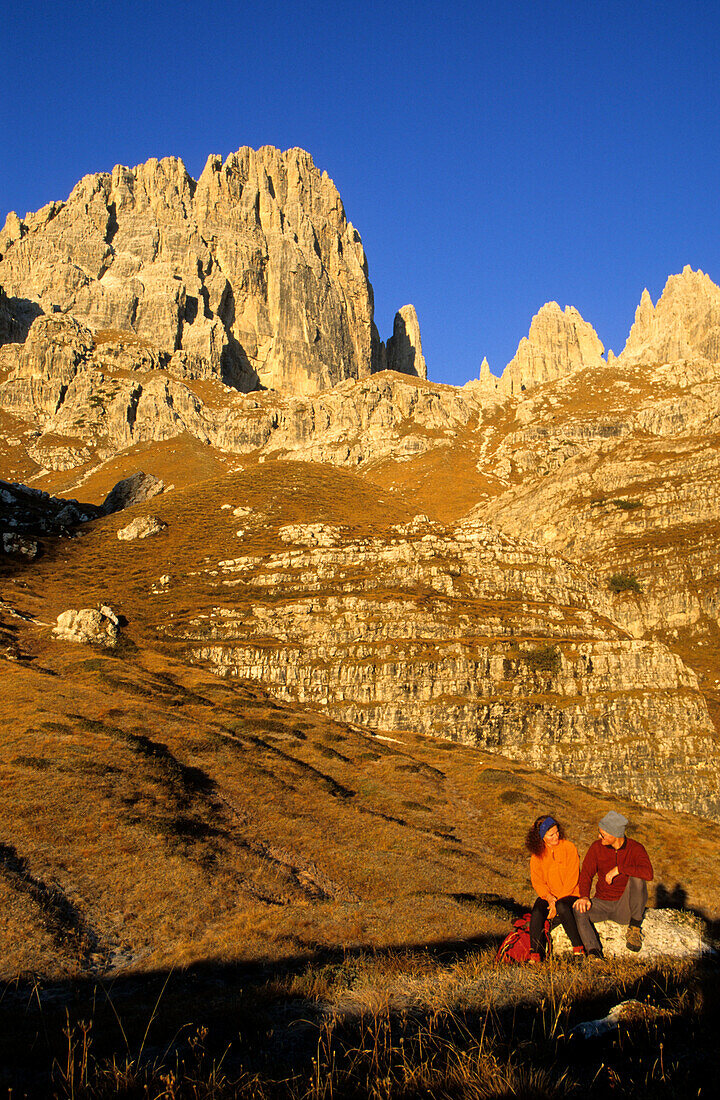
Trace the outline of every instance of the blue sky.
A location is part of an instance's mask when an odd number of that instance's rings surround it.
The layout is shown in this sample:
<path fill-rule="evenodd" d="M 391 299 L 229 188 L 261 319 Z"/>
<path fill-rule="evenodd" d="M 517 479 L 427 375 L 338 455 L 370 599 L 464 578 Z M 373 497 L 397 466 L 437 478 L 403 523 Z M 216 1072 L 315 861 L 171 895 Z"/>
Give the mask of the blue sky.
<path fill-rule="evenodd" d="M 395 310 L 408 301 L 416 304 L 431 379 L 460 384 L 477 374 L 484 354 L 497 374 L 512 356 L 534 313 L 547 299 L 576 306 L 616 354 L 622 347 L 644 285 L 656 300 L 668 275 L 690 263 L 720 282 L 718 4 L 702 2 L 455 2 L 276 2 L 80 2 L 8 6 L 0 22 L 3 151 L 0 160 L 0 223 L 11 208 L 21 213 L 67 195 L 81 175 L 165 155 L 180 155 L 196 177 L 210 152 L 225 155 L 243 145 L 304 146 L 335 181 L 367 251 L 380 335 L 388 338 Z"/>

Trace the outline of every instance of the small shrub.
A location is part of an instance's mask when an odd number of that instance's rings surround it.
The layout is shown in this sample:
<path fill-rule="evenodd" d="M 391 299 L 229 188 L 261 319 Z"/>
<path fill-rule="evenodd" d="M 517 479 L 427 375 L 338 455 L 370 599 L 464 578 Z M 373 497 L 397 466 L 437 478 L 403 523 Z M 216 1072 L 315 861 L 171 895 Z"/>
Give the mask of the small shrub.
<path fill-rule="evenodd" d="M 642 507 L 642 501 L 637 499 L 615 498 L 610 498 L 600 495 L 595 495 L 590 500 L 590 507 L 597 507 L 611 503 L 622 510 L 631 511 L 636 509 Z"/>
<path fill-rule="evenodd" d="M 612 574 L 609 583 L 609 587 L 612 592 L 616 594 L 624 592 L 631 592 L 642 593 L 643 589 L 636 575 L 631 573 L 620 572 Z"/>
<path fill-rule="evenodd" d="M 549 645 L 526 651 L 521 651 L 518 656 L 521 661 L 531 670 L 537 672 L 546 672 L 553 675 L 559 671 L 560 667 L 560 654 L 556 646 Z"/>

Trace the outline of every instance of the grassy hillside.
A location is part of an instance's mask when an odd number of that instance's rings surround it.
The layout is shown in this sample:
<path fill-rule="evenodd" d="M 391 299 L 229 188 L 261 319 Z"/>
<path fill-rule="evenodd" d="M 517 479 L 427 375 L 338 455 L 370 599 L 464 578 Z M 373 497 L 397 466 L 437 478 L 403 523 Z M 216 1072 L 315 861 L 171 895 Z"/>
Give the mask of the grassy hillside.
<path fill-rule="evenodd" d="M 682 1046 L 712 1026 L 716 983 L 708 967 L 640 960 L 580 973 L 559 960 L 540 973 L 498 969 L 493 955 L 513 916 L 532 900 L 522 839 L 530 820 L 545 810 L 558 814 L 581 850 L 595 837 L 596 822 L 611 805 L 623 811 L 653 856 L 660 897 L 674 896 L 712 920 L 719 918 L 720 827 L 687 815 L 643 809 L 473 749 L 404 733 L 372 733 L 306 708 L 277 703 L 255 684 L 221 679 L 183 660 L 183 647 L 157 630 L 165 618 L 196 613 L 204 595 L 187 580 L 206 550 L 237 552 L 235 506 L 263 509 L 274 521 L 256 535 L 258 553 L 273 545 L 278 521 L 344 523 L 360 534 L 378 534 L 416 514 L 411 494 L 378 490 L 354 474 L 309 466 L 253 463 L 238 471 L 88 525 L 73 539 L 46 540 L 43 555 L 33 563 L 6 562 L 0 582 L 1 719 L 0 922 L 4 1085 L 17 1095 L 236 1096 L 394 1096 L 605 1095 L 608 1087 L 695 1088 L 704 1064 L 686 1061 Z M 58 642 L 50 633 L 57 614 L 69 607 L 91 607 L 106 600 L 127 619 L 119 646 L 110 652 Z M 569 1029 L 630 996 L 642 1002 L 610 1044 L 580 1049 Z M 161 536 L 130 544 L 117 541 L 117 529 L 141 512 L 155 512 L 170 525 Z M 162 573 L 173 582 L 153 594 Z"/>

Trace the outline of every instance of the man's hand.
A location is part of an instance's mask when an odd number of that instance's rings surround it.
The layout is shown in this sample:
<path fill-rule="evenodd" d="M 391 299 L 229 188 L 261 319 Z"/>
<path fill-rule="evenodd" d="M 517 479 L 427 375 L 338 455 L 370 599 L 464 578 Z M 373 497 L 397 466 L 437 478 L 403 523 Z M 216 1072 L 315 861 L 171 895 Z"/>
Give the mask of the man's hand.
<path fill-rule="evenodd" d="M 610 871 L 605 875 L 606 883 L 611 884 L 615 877 L 620 873 L 617 866 Z"/>
<path fill-rule="evenodd" d="M 585 913 L 590 910 L 591 903 L 590 899 L 587 897 L 579 897 L 573 904 L 574 909 L 581 913 Z"/>

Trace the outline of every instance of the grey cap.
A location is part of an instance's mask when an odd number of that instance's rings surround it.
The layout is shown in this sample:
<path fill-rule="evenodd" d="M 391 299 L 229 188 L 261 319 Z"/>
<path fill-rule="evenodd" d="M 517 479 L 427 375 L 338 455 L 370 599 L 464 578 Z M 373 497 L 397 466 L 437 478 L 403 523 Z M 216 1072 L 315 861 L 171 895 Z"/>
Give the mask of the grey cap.
<path fill-rule="evenodd" d="M 622 815 L 615 811 L 610 810 L 600 821 L 599 825 L 601 829 L 608 834 L 617 838 L 624 837 L 625 833 L 625 829 L 628 824 L 628 820 Z"/>

